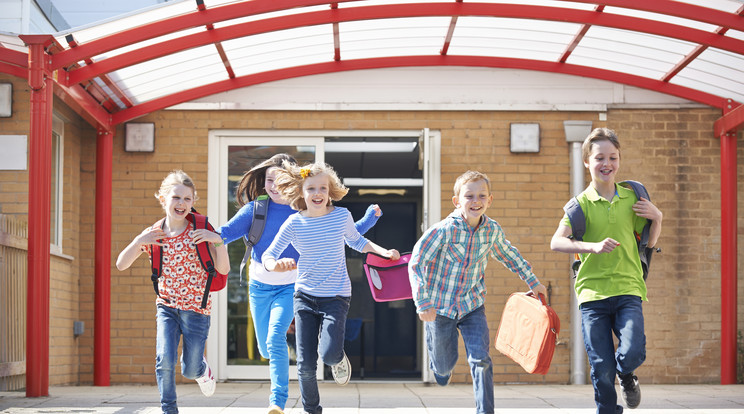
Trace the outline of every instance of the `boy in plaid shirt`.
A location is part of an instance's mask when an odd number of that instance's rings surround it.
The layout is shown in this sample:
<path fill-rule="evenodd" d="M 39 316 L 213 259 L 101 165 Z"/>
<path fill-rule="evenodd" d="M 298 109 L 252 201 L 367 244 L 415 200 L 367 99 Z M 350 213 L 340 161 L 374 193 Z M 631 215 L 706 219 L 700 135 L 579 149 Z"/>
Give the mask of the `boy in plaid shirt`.
<path fill-rule="evenodd" d="M 494 398 L 492 364 L 489 354 L 490 339 L 484 306 L 486 292 L 485 283 L 485 272 L 488 256 L 492 255 L 526 282 L 535 295 L 542 294 L 547 297 L 547 289 L 538 281 L 529 264 L 505 237 L 504 233 L 497 222 L 484 215 L 492 200 L 489 178 L 478 171 L 468 171 L 456 179 L 452 201 L 456 209 L 446 218 L 427 230 L 418 241 L 414 247 L 409 265 L 409 276 L 412 288 L 414 302 L 420 319 L 425 322 L 425 330 L 431 368 L 438 384 L 444 386 L 448 384 L 458 357 L 458 330 L 462 335 L 471 369 L 477 414 L 494 414 Z"/>

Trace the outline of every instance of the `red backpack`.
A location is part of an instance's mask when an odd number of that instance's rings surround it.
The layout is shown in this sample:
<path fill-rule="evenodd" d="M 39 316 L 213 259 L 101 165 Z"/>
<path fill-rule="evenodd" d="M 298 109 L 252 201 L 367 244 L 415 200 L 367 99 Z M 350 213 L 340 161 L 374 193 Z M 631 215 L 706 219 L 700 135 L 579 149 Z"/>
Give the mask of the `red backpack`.
<path fill-rule="evenodd" d="M 219 291 L 226 287 L 227 279 L 227 275 L 217 272 L 214 267 L 214 262 L 210 251 L 208 242 L 202 242 L 195 245 L 198 257 L 201 264 L 204 269 L 208 273 L 208 277 L 201 305 L 202 310 L 206 307 L 209 297 L 209 293 Z M 162 260 L 162 247 L 157 245 L 151 245 L 151 259 L 152 273 L 151 278 L 155 292 L 159 297 L 158 281 L 161 274 Z M 213 226 L 208 222 L 208 218 L 200 214 L 192 208 L 188 216 L 188 220 L 192 223 L 194 229 L 206 229 L 214 232 Z M 165 218 L 162 218 L 152 226 L 156 227 L 164 228 Z M 165 298 L 161 298 L 167 302 L 170 302 Z"/>

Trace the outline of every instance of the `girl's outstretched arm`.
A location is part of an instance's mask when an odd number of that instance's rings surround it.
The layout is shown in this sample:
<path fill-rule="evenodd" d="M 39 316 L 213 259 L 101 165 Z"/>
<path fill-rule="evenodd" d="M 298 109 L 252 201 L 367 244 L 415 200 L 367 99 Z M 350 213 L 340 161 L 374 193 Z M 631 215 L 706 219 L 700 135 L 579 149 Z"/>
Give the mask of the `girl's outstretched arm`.
<path fill-rule="evenodd" d="M 121 271 L 125 270 L 131 266 L 134 262 L 143 252 L 143 248 L 148 245 L 155 245 L 164 246 L 165 244 L 159 241 L 165 238 L 166 236 L 165 232 L 159 228 L 148 227 L 141 233 L 135 237 L 132 241 L 119 255 L 116 262 L 117 269 Z"/>
<path fill-rule="evenodd" d="M 396 249 L 392 249 L 388 250 L 370 241 L 365 245 L 362 251 L 363 253 L 372 252 L 387 258 L 391 260 L 398 260 L 400 257 L 400 253 Z"/>
<path fill-rule="evenodd" d="M 357 231 L 362 235 L 368 232 L 377 222 L 382 215 L 382 211 L 378 204 L 371 204 L 367 209 L 363 218 L 362 218 L 354 224 Z"/>

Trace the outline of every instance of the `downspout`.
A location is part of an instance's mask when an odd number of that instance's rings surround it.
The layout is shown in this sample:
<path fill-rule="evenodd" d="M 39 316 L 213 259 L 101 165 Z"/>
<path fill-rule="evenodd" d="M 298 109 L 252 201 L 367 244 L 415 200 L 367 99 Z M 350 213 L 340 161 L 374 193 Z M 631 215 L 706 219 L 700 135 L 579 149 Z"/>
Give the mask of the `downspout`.
<path fill-rule="evenodd" d="M 52 138 L 53 84 L 49 70 L 49 58 L 45 49 L 54 39 L 48 35 L 24 35 L 20 36 L 29 48 L 28 81 L 30 89 L 30 134 L 29 145 L 28 246 L 26 344 L 26 397 L 40 397 L 49 395 L 49 334 L 50 320 L 49 316 L 50 280 L 50 223 Z"/>
<path fill-rule="evenodd" d="M 720 137 L 721 165 L 721 385 L 735 384 L 737 379 L 737 135 L 735 130 L 723 133 Z"/>
<path fill-rule="evenodd" d="M 110 386 L 110 320 L 111 298 L 111 235 L 112 221 L 111 217 L 112 205 L 112 173 L 113 133 L 100 126 L 97 133 L 96 160 L 95 241 L 95 294 L 94 371 L 94 386 Z"/>
<path fill-rule="evenodd" d="M 581 319 L 578 307 L 578 302 L 575 292 L 575 281 L 573 275 L 569 275 L 571 288 L 570 301 L 570 384 L 581 385 L 586 384 L 586 356 L 581 325 Z M 575 121 L 569 120 L 564 122 L 564 129 L 566 136 L 566 140 L 570 145 L 570 190 L 572 198 L 578 195 L 585 189 L 584 174 L 584 166 L 582 152 L 582 143 L 591 131 L 592 121 Z"/>

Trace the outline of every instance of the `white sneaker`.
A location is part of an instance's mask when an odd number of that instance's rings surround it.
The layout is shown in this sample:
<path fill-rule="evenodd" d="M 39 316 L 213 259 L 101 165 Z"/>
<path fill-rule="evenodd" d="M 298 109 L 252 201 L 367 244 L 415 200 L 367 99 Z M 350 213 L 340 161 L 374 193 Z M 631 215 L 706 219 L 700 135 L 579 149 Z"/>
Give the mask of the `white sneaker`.
<path fill-rule="evenodd" d="M 202 377 L 195 379 L 199 386 L 204 396 L 208 397 L 213 395 L 215 391 L 216 387 L 216 383 L 214 377 L 205 357 L 203 357 L 203 361 L 206 366 L 204 373 Z"/>
<path fill-rule="evenodd" d="M 351 376 L 351 366 L 349 361 L 345 353 L 344 354 L 343 359 L 337 364 L 331 367 L 333 377 L 335 381 L 338 385 L 344 386 L 348 384 Z"/>
<path fill-rule="evenodd" d="M 275 405 L 271 405 L 268 410 L 268 414 L 284 414 L 284 412 L 279 406 Z"/>

